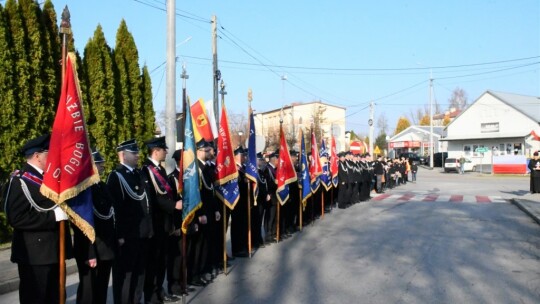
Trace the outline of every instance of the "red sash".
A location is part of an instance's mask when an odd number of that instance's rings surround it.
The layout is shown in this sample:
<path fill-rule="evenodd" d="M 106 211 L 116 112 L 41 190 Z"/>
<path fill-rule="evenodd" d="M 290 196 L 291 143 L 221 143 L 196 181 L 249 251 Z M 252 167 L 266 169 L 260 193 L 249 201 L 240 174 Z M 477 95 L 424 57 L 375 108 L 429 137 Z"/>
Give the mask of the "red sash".
<path fill-rule="evenodd" d="M 26 180 L 32 182 L 37 185 L 40 186 L 41 186 L 43 182 L 42 178 L 39 177 L 34 175 L 33 174 L 28 172 L 24 172 L 21 177 Z"/>
<path fill-rule="evenodd" d="M 167 193 L 168 196 L 173 200 L 174 200 L 173 191 L 169 184 L 168 183 L 154 166 L 150 165 L 148 167 L 156 178 L 158 183 L 159 183 L 160 188 L 163 187 Z"/>

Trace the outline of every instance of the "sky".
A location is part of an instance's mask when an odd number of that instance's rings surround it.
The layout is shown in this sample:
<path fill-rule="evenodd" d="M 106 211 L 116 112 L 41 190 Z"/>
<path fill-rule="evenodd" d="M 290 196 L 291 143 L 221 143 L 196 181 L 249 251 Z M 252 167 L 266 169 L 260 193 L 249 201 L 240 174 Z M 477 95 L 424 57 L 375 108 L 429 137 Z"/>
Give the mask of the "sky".
<path fill-rule="evenodd" d="M 540 0 L 521 0 L 511 1 L 493 0 L 423 1 L 419 0 L 389 1 L 310 1 L 304 0 L 248 1 L 223 1 L 200 0 L 196 1 L 176 1 L 177 103 L 179 110 L 181 103 L 181 66 L 185 63 L 188 75 L 187 90 L 192 100 L 212 98 L 212 54 L 211 19 L 214 14 L 218 21 L 218 65 L 227 90 L 226 103 L 230 114 L 247 114 L 247 92 L 251 88 L 253 92 L 253 108 L 259 112 L 272 110 L 293 102 L 321 101 L 346 108 L 346 129 L 368 135 L 369 101 L 375 102 L 374 118 L 376 123 L 382 115 L 388 122 L 388 133 L 393 134 L 399 116 L 409 116 L 419 108 L 428 109 L 430 99 L 429 78 L 433 77 L 433 99 L 443 109 L 447 109 L 452 91 L 458 87 L 467 92 L 469 105 L 487 90 L 534 96 L 540 96 Z M 102 25 L 108 44 L 114 48 L 116 32 L 121 21 L 125 20 L 138 48 L 141 66 L 146 64 L 151 72 L 155 109 L 158 115 L 165 110 L 165 71 L 167 23 L 166 0 L 70 0 L 52 1 L 59 16 L 65 5 L 69 7 L 76 48 L 81 52 L 98 25 Z"/>

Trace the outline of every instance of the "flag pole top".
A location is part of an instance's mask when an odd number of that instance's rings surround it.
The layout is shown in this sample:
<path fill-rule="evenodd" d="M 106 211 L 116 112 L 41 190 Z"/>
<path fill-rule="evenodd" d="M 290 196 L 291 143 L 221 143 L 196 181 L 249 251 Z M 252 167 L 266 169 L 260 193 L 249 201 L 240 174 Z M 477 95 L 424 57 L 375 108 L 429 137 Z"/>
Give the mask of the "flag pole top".
<path fill-rule="evenodd" d="M 248 101 L 250 104 L 250 106 L 253 98 L 252 97 L 252 90 L 250 87 L 248 90 Z"/>
<path fill-rule="evenodd" d="M 223 99 L 223 96 L 227 94 L 226 90 L 225 92 L 226 85 L 223 80 L 224 79 L 221 79 L 220 86 L 221 90 L 219 92 L 222 96 Z"/>
<path fill-rule="evenodd" d="M 69 13 L 69 10 L 67 5 L 66 5 L 62 13 L 61 18 L 60 33 L 65 34 L 71 34 L 70 11 Z"/>

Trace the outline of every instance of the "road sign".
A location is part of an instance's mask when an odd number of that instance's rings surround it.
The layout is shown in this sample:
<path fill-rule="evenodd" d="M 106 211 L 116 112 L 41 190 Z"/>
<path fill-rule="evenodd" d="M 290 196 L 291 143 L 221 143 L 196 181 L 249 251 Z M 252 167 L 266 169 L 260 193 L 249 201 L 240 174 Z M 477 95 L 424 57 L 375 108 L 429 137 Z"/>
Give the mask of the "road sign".
<path fill-rule="evenodd" d="M 368 125 L 371 126 L 373 125 L 373 120 L 371 119 L 368 120 Z"/>
<path fill-rule="evenodd" d="M 489 151 L 490 150 L 486 147 L 478 147 L 480 148 L 476 148 L 475 152 L 480 153 L 485 153 Z"/>

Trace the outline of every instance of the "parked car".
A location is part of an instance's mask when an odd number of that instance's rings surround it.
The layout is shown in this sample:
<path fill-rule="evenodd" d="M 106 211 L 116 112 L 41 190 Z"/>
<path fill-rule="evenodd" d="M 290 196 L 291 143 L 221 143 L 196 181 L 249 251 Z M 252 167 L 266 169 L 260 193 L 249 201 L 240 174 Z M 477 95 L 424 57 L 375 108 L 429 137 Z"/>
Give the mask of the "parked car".
<path fill-rule="evenodd" d="M 410 152 L 404 152 L 406 153 L 401 153 L 399 156 L 399 158 L 403 158 L 401 157 L 407 158 L 409 159 L 409 163 L 412 165 L 413 164 L 420 165 L 420 158 L 416 153 Z"/>
<path fill-rule="evenodd" d="M 445 161 L 448 157 L 448 153 L 446 152 L 436 152 L 438 153 L 434 153 L 433 158 L 433 166 L 436 167 L 443 167 L 444 159 Z M 425 160 L 425 165 L 429 166 L 430 164 L 430 156 L 428 155 Z"/>
<path fill-rule="evenodd" d="M 446 158 L 444 164 L 444 170 L 446 173 L 451 172 L 455 172 L 459 173 L 460 171 L 460 165 L 459 158 Z M 470 159 L 465 159 L 464 167 L 464 171 L 475 171 L 475 166 Z"/>

